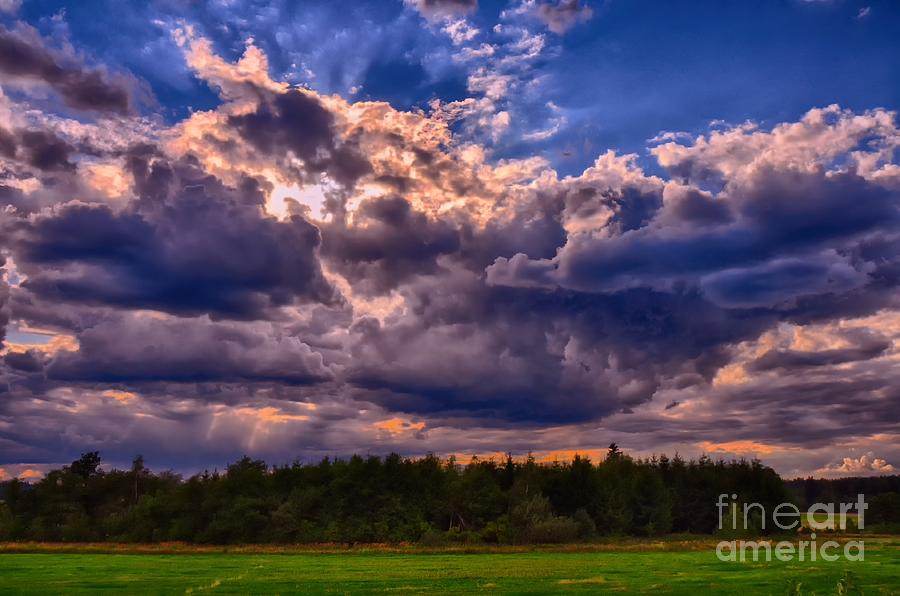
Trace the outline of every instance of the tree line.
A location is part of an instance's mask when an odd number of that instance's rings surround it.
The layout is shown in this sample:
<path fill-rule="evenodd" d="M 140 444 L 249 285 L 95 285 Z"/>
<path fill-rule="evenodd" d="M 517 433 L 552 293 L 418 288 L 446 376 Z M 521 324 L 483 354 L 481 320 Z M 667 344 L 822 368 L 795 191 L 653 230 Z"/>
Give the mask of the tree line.
<path fill-rule="evenodd" d="M 855 502 L 860 494 L 864 495 L 868 507 L 864 520 L 867 528 L 889 533 L 900 533 L 900 475 L 884 475 L 871 477 L 856 477 L 829 479 L 811 478 L 788 480 L 787 485 L 799 504 L 805 509 L 816 503 L 846 503 Z"/>
<path fill-rule="evenodd" d="M 827 479 L 807 477 L 787 481 L 787 486 L 796 497 L 800 505 L 806 508 L 816 503 L 827 503 L 850 502 L 856 501 L 858 494 L 863 494 L 869 499 L 888 493 L 900 493 L 900 475 L 885 475 L 869 477 L 855 477 Z"/>
<path fill-rule="evenodd" d="M 602 462 L 578 456 L 567 462 L 538 463 L 533 457 L 518 461 L 511 457 L 498 461 L 474 458 L 464 465 L 432 456 L 417 458 L 363 456 L 275 466 L 245 456 L 222 471 L 206 472 L 185 478 L 172 472 L 153 473 L 138 456 L 129 470 L 103 470 L 99 453 L 91 451 L 32 485 L 15 480 L 3 483 L 0 498 L 0 540 L 153 542 L 168 541 L 221 544 L 240 543 L 395 543 L 399 542 L 560 543 L 613 535 L 651 536 L 669 533 L 714 533 L 718 525 L 717 495 L 736 494 L 738 501 L 760 503 L 768 513 L 781 502 L 795 501 L 784 480 L 758 460 L 713 460 L 705 456 L 687 461 L 679 457 L 631 458 L 612 445 Z"/>

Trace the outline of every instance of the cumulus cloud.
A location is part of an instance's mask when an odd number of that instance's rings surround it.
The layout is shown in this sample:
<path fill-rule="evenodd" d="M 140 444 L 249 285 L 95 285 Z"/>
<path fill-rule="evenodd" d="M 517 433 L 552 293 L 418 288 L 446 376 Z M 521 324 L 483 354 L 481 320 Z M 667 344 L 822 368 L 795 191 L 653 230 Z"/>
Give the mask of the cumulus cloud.
<path fill-rule="evenodd" d="M 296 158 L 302 161 L 304 171 L 315 173 L 327 172 L 336 181 L 343 184 L 350 184 L 370 170 L 369 163 L 349 142 L 336 147 L 333 116 L 315 97 L 300 90 L 293 89 L 274 95 L 270 100 L 262 102 L 253 113 L 230 116 L 228 123 L 239 131 L 240 135 L 258 150 L 268 155 L 279 155 L 289 152 Z"/>
<path fill-rule="evenodd" d="M 414 211 L 408 200 L 398 196 L 365 200 L 358 208 L 350 225 L 340 220 L 322 225 L 324 244 L 322 254 L 331 267 L 349 281 L 355 292 L 366 294 L 387 292 L 397 288 L 401 283 L 417 275 L 437 273 L 440 269 L 439 256 L 458 252 L 460 243 L 459 231 L 449 222 L 432 221 L 423 213 Z"/>
<path fill-rule="evenodd" d="M 163 160 L 150 161 L 137 154 L 130 160 L 139 197 L 126 209 L 117 211 L 107 205 L 69 203 L 27 221 L 10 222 L 10 236 L 20 269 L 27 277 L 22 289 L 44 298 L 67 302 L 109 305 L 124 308 L 149 308 L 180 314 L 209 314 L 215 317 L 254 318 L 267 309 L 289 305 L 299 299 L 329 302 L 338 298 L 323 276 L 315 253 L 321 239 L 318 229 L 298 215 L 281 222 L 262 213 L 263 194 L 257 181 L 248 178 L 236 188 L 227 187 L 189 162 L 171 164 Z"/>
<path fill-rule="evenodd" d="M 834 156 L 831 140 L 851 151 L 858 141 L 848 141 L 817 121 L 820 145 L 795 147 L 781 139 L 784 124 L 770 133 L 713 133 L 710 141 L 700 140 L 693 146 L 700 154 L 733 134 L 754 146 L 773 145 L 768 156 L 747 158 L 747 163 L 739 163 L 742 147 L 721 154 L 727 165 L 715 161 L 702 169 L 703 180 L 715 167 L 726 182 L 716 197 L 702 190 L 667 186 L 659 208 L 645 224 L 616 234 L 572 235 L 553 259 L 530 259 L 523 255 L 500 257 L 487 271 L 489 284 L 529 287 L 562 287 L 580 291 L 611 292 L 640 287 L 668 291 L 681 284 L 700 286 L 708 297 L 724 307 L 775 307 L 802 296 L 841 296 L 873 282 L 882 275 L 894 276 L 893 249 L 887 261 L 854 258 L 875 238 L 896 235 L 898 222 L 898 193 L 878 182 L 875 170 L 864 175 L 857 169 L 824 169 Z M 897 131 L 884 123 L 893 116 L 877 113 L 863 118 L 870 126 L 864 127 L 857 116 L 845 114 L 832 127 L 857 140 L 866 131 L 880 136 L 874 145 L 894 145 Z M 697 164 L 688 157 L 661 161 L 675 170 L 686 161 Z M 672 146 L 661 154 L 669 156 L 683 151 Z M 808 138 L 801 138 L 800 145 L 809 144 Z M 805 122 L 818 120 L 814 113 Z"/>
<path fill-rule="evenodd" d="M 820 471 L 824 474 L 831 475 L 863 476 L 878 475 L 888 475 L 896 472 L 896 468 L 891 464 L 880 458 L 874 456 L 871 451 L 856 458 L 850 457 L 844 457 L 839 464 L 827 466 Z"/>

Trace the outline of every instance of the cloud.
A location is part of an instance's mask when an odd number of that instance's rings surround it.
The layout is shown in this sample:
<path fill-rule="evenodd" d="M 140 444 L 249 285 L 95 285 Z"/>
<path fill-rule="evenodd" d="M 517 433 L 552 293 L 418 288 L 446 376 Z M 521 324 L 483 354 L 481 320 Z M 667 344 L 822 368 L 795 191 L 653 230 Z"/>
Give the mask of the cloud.
<path fill-rule="evenodd" d="M 136 451 L 170 464 L 201 466 L 243 453 L 280 458 L 397 449 L 405 453 L 595 449 L 612 440 L 642 452 L 680 449 L 763 454 L 800 473 L 838 461 L 837 445 L 867 446 L 893 461 L 897 415 L 898 191 L 894 172 L 899 137 L 894 114 L 881 109 L 858 113 L 832 106 L 811 110 L 796 122 L 717 128 L 701 136 L 671 135 L 650 150 L 656 176 L 639 167 L 639 156 L 608 151 L 578 175 L 561 176 L 539 155 L 499 158 L 489 146 L 517 116 L 507 99 L 523 88 L 527 66 L 540 57 L 544 41 L 508 17 L 493 52 L 471 57 L 473 98 L 407 111 L 379 101 L 351 101 L 274 80 L 267 56 L 251 41 L 232 62 L 185 24 L 174 33 L 190 68 L 217 93 L 217 105 L 172 120 L 127 118 L 85 123 L 10 100 L 0 140 L 3 177 L 0 234 L 6 272 L 0 285 L 0 326 L 7 338 L 1 365 L 0 463 L 68 461 L 86 448 L 99 448 L 126 462 Z M 321 196 L 320 214 L 284 197 Z"/>
<path fill-rule="evenodd" d="M 89 70 L 74 61 L 48 49 L 43 41 L 33 29 L 21 25 L 15 30 L 0 28 L 0 71 L 13 80 L 18 79 L 38 81 L 47 84 L 62 97 L 67 106 L 80 110 L 88 110 L 103 113 L 127 114 L 130 110 L 128 90 L 122 85 L 111 81 L 107 74 L 99 70 Z"/>
<path fill-rule="evenodd" d="M 891 347 L 891 342 L 879 333 L 863 329 L 857 329 L 843 332 L 841 339 L 850 340 L 847 344 L 839 344 L 839 347 L 830 347 L 816 350 L 772 349 L 766 352 L 747 365 L 753 371 L 804 369 L 810 367 L 822 367 L 854 362 L 865 361 L 879 357 L 887 352 Z"/>
<path fill-rule="evenodd" d="M 302 162 L 306 172 L 328 172 L 335 181 L 344 184 L 352 184 L 371 169 L 364 157 L 349 144 L 335 146 L 334 117 L 312 94 L 295 89 L 276 94 L 267 101 L 261 102 L 255 112 L 228 117 L 228 123 L 237 129 L 243 138 L 258 150 L 270 155 L 279 155 L 289 151 Z"/>
<path fill-rule="evenodd" d="M 703 441 L 699 445 L 705 452 L 712 453 L 725 453 L 743 456 L 749 455 L 758 456 L 765 456 L 784 451 L 784 449 L 775 445 L 769 445 L 752 441 L 735 441 L 720 443 L 716 443 L 708 441 Z"/>
<path fill-rule="evenodd" d="M 236 319 L 260 317 L 264 311 L 292 304 L 295 300 L 334 301 L 338 299 L 331 285 L 324 279 L 315 253 L 321 240 L 318 229 L 298 215 L 281 222 L 262 213 L 263 194 L 257 180 L 245 179 L 236 187 L 227 187 L 189 161 L 171 162 L 135 153 L 130 160 L 138 197 L 127 209 L 117 211 L 107 205 L 72 202 L 30 220 L 13 224 L 12 241 L 20 270 L 28 276 L 21 288 L 45 299 L 128 308 L 151 308 L 178 314 L 201 314 Z"/>
<path fill-rule="evenodd" d="M 703 171 L 719 168 L 720 175 L 730 176 L 717 198 L 702 191 L 667 186 L 656 211 L 642 224 L 617 234 L 572 235 L 553 259 L 530 259 L 523 255 L 500 257 L 486 270 L 489 284 L 549 288 L 560 287 L 581 291 L 612 292 L 641 287 L 667 292 L 680 284 L 699 285 L 710 299 L 725 307 L 773 307 L 804 295 L 841 297 L 868 284 L 878 294 L 881 285 L 872 283 L 881 275 L 893 276 L 892 264 L 879 271 L 878 260 L 850 258 L 880 234 L 895 234 L 898 224 L 898 193 L 878 183 L 874 171 L 863 177 L 858 170 L 826 170 L 821 167 L 822 153 L 832 155 L 832 145 L 799 149 L 780 142 L 781 126 L 776 128 L 769 140 L 777 147 L 767 158 L 748 165 L 721 165 L 717 160 Z M 884 143 L 895 143 L 896 129 L 885 126 L 879 113 L 868 119 L 876 125 L 867 130 L 884 135 Z M 832 127 L 852 137 L 862 134 L 854 116 L 846 115 Z M 704 148 L 720 144 L 722 136 L 742 133 L 714 133 L 709 144 L 701 139 L 693 146 Z M 852 149 L 854 145 L 827 131 L 819 131 L 820 136 Z M 744 151 L 740 146 L 722 156 L 730 162 Z M 761 132 L 745 138 L 749 144 L 759 145 Z M 813 164 L 796 163 L 802 154 Z"/>
<path fill-rule="evenodd" d="M 46 471 L 53 469 L 53 466 L 41 465 L 33 467 L 21 465 L 8 465 L 0 468 L 0 481 L 4 481 L 16 478 L 26 482 L 34 482 L 44 477 Z"/>
<path fill-rule="evenodd" d="M 594 11 L 588 6 L 584 5 L 578 0 L 556 0 L 555 2 L 543 3 L 536 6 L 535 15 L 553 32 L 561 35 L 579 23 L 585 22 L 592 17 Z"/>
<path fill-rule="evenodd" d="M 856 458 L 850 457 L 844 457 L 839 464 L 830 465 L 825 467 L 820 470 L 821 473 L 832 476 L 838 475 L 859 476 L 882 475 L 889 475 L 895 473 L 896 469 L 894 466 L 882 459 L 875 457 L 871 451 Z"/>
<path fill-rule="evenodd" d="M 472 26 L 464 19 L 458 19 L 456 20 L 449 20 L 442 29 L 450 38 L 454 45 L 461 45 L 476 38 L 479 33 L 478 29 Z M 489 45 L 484 45 L 477 50 L 469 50 L 467 54 L 471 57 L 487 56 L 493 54 L 494 48 Z"/>
<path fill-rule="evenodd" d="M 0 0 L 0 12 L 3 12 L 13 14 L 18 11 L 22 4 L 22 0 Z"/>
<path fill-rule="evenodd" d="M 844 157 L 861 177 L 876 178 L 880 170 L 892 162 L 892 152 L 900 143 L 894 112 L 878 109 L 858 114 L 835 105 L 825 107 L 810 109 L 799 121 L 776 124 L 770 131 L 760 130 L 757 124 L 751 122 L 702 135 L 687 144 L 668 142 L 652 147 L 651 152 L 661 165 L 674 175 L 697 183 L 724 182 L 740 183 L 749 177 L 764 180 L 760 175 L 769 170 L 791 170 L 808 173 L 831 168 Z"/>
<path fill-rule="evenodd" d="M 75 150 L 73 146 L 53 133 L 41 130 L 28 130 L 6 131 L 0 127 L 0 151 L 6 157 L 13 160 L 18 160 L 32 167 L 45 172 L 73 172 L 76 166 L 70 159 Z"/>
<path fill-rule="evenodd" d="M 66 382 L 79 381 L 110 383 L 134 382 L 276 381 L 288 384 L 308 384 L 325 381 L 331 376 L 320 355 L 296 338 L 273 333 L 271 326 L 233 323 L 213 323 L 207 319 L 165 318 L 127 315 L 110 317 L 79 334 L 79 350 L 61 352 L 47 364 L 47 379 Z"/>
<path fill-rule="evenodd" d="M 404 0 L 406 4 L 412 7 L 421 13 L 426 19 L 433 20 L 437 20 L 467 14 L 478 9 L 478 0 Z"/>
<path fill-rule="evenodd" d="M 868 282 L 866 272 L 855 269 L 852 264 L 834 254 L 825 254 L 803 259 L 798 258 L 774 260 L 764 265 L 745 268 L 734 268 L 704 276 L 700 282 L 704 292 L 720 305 L 739 308 L 749 308 L 781 305 L 803 296 L 827 294 L 843 294 L 863 286 Z"/>
<path fill-rule="evenodd" d="M 4 346 L 6 335 L 7 326 L 9 322 L 9 310 L 8 306 L 9 296 L 9 287 L 8 272 L 5 265 L 7 260 L 5 256 L 0 256 L 0 264 L 5 267 L 0 268 L 0 347 Z M 0 391 L 2 391 L 2 386 L 0 386 Z"/>
<path fill-rule="evenodd" d="M 414 211 L 406 199 L 396 196 L 365 200 L 355 212 L 353 224 L 338 220 L 322 224 L 324 242 L 322 253 L 324 259 L 351 284 L 355 293 L 370 294 L 387 292 L 397 288 L 401 283 L 417 275 L 434 274 L 442 269 L 438 261 L 440 256 L 457 252 L 460 244 L 459 231 L 448 222 L 432 221 L 423 213 Z"/>

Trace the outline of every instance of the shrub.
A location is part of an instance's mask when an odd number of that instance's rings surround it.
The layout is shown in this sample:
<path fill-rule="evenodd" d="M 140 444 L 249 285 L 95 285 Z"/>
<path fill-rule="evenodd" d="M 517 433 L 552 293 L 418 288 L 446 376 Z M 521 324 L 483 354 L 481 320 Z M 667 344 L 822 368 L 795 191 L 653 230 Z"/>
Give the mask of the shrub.
<path fill-rule="evenodd" d="M 593 538 L 597 535 L 597 529 L 596 524 L 593 519 L 584 508 L 579 508 L 574 514 L 573 519 L 578 527 L 577 535 L 579 539 L 586 540 Z"/>
<path fill-rule="evenodd" d="M 579 532 L 579 525 L 574 519 L 567 517 L 559 517 L 553 516 L 545 520 L 534 523 L 525 531 L 525 540 L 530 543 L 546 544 L 571 542 L 578 538 Z"/>

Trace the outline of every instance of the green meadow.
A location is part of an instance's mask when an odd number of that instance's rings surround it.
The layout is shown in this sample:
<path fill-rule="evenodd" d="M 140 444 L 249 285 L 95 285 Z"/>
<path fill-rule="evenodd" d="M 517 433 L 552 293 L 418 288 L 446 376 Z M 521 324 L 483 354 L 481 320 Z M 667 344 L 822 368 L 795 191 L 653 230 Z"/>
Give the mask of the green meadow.
<path fill-rule="evenodd" d="M 900 540 L 866 538 L 865 562 L 719 562 L 710 541 L 694 543 L 630 543 L 565 550 L 526 550 L 497 549 L 475 552 L 439 550 L 379 549 L 305 551 L 262 547 L 238 549 L 150 548 L 139 552 L 127 546 L 88 548 L 21 546 L 0 550 L 0 594 L 95 593 L 99 592 L 179 594 L 191 593 L 348 594 L 457 594 L 478 593 L 525 594 L 610 592 L 708 595 L 719 594 L 900 594 Z"/>

